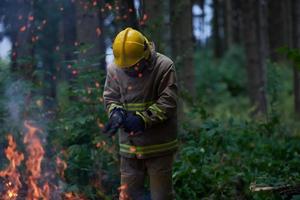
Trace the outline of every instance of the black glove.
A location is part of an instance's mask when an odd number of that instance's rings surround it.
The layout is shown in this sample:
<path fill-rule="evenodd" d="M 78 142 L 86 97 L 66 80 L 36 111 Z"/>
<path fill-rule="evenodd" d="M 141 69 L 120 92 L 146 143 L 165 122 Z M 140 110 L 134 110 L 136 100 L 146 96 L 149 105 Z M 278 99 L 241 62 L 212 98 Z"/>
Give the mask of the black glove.
<path fill-rule="evenodd" d="M 112 110 L 109 120 L 106 124 L 103 130 L 103 133 L 108 134 L 106 135 L 111 136 L 115 135 L 119 128 L 123 126 L 126 116 L 126 111 L 124 109 L 120 108 L 116 108 Z"/>
<path fill-rule="evenodd" d="M 145 128 L 145 124 L 143 119 L 139 116 L 133 113 L 127 113 L 126 120 L 125 118 L 124 125 L 124 131 L 128 133 L 132 136 L 138 135 L 144 132 Z"/>

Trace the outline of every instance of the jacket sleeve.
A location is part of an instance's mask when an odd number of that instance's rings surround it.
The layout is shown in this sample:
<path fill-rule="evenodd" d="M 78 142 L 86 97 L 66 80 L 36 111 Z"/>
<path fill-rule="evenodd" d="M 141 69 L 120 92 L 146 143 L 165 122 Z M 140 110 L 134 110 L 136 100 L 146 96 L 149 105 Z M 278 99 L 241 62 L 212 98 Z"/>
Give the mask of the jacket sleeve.
<path fill-rule="evenodd" d="M 158 98 L 156 102 L 147 108 L 147 110 L 142 112 L 136 112 L 136 114 L 143 118 L 144 121 L 147 129 L 154 125 L 163 122 L 168 119 L 174 115 L 176 115 L 177 109 L 177 99 L 178 91 L 176 73 L 175 68 L 173 64 L 171 64 L 165 72 L 160 82 L 158 89 Z"/>
<path fill-rule="evenodd" d="M 107 73 L 104 87 L 103 96 L 104 103 L 105 109 L 107 112 L 109 116 L 111 112 L 114 108 L 120 107 L 123 108 L 122 104 L 120 101 L 121 97 L 119 85 L 116 75 L 113 69 L 111 68 L 114 66 L 109 66 L 107 69 Z"/>

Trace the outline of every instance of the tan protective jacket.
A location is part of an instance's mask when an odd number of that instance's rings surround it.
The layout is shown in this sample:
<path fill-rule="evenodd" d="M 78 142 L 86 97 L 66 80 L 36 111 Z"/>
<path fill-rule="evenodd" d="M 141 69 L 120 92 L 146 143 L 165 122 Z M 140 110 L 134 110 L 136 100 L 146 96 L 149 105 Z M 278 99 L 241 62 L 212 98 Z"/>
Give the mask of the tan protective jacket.
<path fill-rule="evenodd" d="M 151 53 L 150 64 L 138 77 L 128 76 L 125 72 L 114 64 L 109 65 L 107 69 L 107 73 L 103 96 L 105 108 L 109 114 L 115 107 L 121 107 L 128 111 L 134 112 L 144 119 L 146 128 L 144 132 L 136 136 L 131 136 L 122 129 L 119 136 L 120 150 L 120 155 L 131 158 L 133 157 L 140 158 L 144 158 L 163 155 L 173 152 L 177 149 L 177 85 L 175 68 L 173 62 L 166 56 L 154 51 Z"/>

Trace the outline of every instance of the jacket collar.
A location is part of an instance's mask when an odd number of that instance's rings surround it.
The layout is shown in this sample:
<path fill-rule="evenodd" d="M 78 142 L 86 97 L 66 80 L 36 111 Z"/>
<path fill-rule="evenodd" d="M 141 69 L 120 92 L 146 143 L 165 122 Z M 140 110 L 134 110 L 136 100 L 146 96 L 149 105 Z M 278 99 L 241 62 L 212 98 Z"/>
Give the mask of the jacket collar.
<path fill-rule="evenodd" d="M 150 55 L 150 65 L 148 66 L 148 70 L 151 71 L 152 71 L 155 65 L 157 58 L 157 52 L 155 50 L 155 46 L 153 42 L 151 42 L 150 45 L 151 54 Z"/>

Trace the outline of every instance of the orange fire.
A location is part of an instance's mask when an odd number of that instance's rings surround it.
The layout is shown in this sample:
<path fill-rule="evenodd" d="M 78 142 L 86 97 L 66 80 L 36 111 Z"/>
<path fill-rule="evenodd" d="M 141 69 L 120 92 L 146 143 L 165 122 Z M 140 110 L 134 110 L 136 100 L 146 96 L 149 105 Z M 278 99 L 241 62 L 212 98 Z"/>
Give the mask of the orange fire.
<path fill-rule="evenodd" d="M 6 169 L 2 171 L 0 171 L 0 177 L 7 179 L 5 185 L 6 190 L 5 190 L 4 194 L 1 194 L 4 200 L 13 200 L 17 199 L 18 195 L 19 188 L 22 186 L 20 179 L 20 174 L 17 169 L 17 168 L 21 163 L 23 159 L 24 161 L 24 155 L 16 150 L 16 144 L 11 134 L 7 136 L 8 142 L 8 146 L 5 151 L 5 154 L 10 163 Z"/>
<path fill-rule="evenodd" d="M 49 188 L 48 183 L 45 183 L 44 187 L 40 188 L 38 183 L 40 178 L 41 178 L 41 163 L 45 153 L 40 140 L 37 134 L 42 132 L 43 131 L 39 128 L 35 127 L 32 125 L 27 121 L 25 121 L 24 125 L 28 130 L 28 131 L 24 138 L 24 144 L 28 145 L 27 146 L 26 149 L 28 154 L 28 158 L 26 162 L 26 166 L 28 175 L 28 180 L 27 184 L 28 188 L 27 195 L 27 199 L 33 200 L 38 199 L 48 200 L 50 196 L 50 192 Z"/>
<path fill-rule="evenodd" d="M 120 191 L 119 195 L 119 199 L 122 200 L 129 200 L 130 199 L 127 193 L 128 185 L 126 184 L 121 185 L 118 189 Z"/>
<path fill-rule="evenodd" d="M 77 194 L 76 194 L 72 192 L 67 192 L 69 193 L 65 193 L 64 196 L 64 200 L 85 200 L 87 199 L 82 196 Z"/>
<path fill-rule="evenodd" d="M 0 193 L 0 200 L 15 200 L 19 199 L 32 200 L 51 200 L 51 193 L 60 190 L 59 187 L 52 184 L 50 185 L 45 179 L 51 172 L 42 173 L 42 161 L 44 158 L 45 151 L 44 151 L 40 137 L 43 132 L 42 129 L 35 126 L 29 121 L 25 121 L 24 125 L 27 130 L 23 140 L 26 148 L 26 160 L 24 163 L 26 167 L 26 176 L 22 178 L 25 180 L 21 182 L 21 175 L 17 169 L 22 163 L 25 157 L 23 153 L 17 151 L 17 146 L 12 135 L 11 134 L 7 136 L 8 142 L 8 146 L 5 150 L 5 154 L 9 163 L 6 169 L 0 171 L 0 176 L 3 180 L 3 189 Z M 56 157 L 57 173 L 63 179 L 65 169 L 68 167 L 65 161 L 58 157 Z M 83 195 L 72 192 L 62 194 L 62 198 L 65 200 L 88 200 Z M 24 196 L 21 195 L 20 191 L 23 191 L 24 188 L 26 188 L 27 193 L 23 194 Z M 26 183 L 26 187 L 22 187 L 23 182 Z M 54 172 L 52 178 L 55 178 Z"/>
<path fill-rule="evenodd" d="M 56 157 L 56 163 L 57 169 L 56 169 L 58 174 L 59 174 L 61 178 L 64 178 L 64 172 L 67 167 L 67 163 L 65 161 L 58 157 Z"/>

